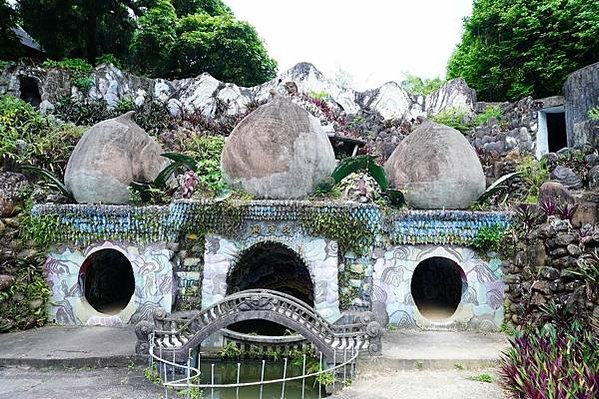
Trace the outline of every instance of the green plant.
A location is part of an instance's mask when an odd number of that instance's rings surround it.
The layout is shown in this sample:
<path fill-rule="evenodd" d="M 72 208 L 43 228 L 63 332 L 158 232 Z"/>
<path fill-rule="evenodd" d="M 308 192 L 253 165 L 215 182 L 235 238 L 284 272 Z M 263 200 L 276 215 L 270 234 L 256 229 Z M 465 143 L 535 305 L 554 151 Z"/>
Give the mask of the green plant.
<path fill-rule="evenodd" d="M 599 106 L 598 106 L 591 108 L 588 112 L 588 116 L 590 120 L 595 121 L 599 121 Z"/>
<path fill-rule="evenodd" d="M 318 100 L 325 101 L 329 98 L 329 94 L 327 92 L 323 91 L 311 91 L 310 94 L 310 96 L 314 99 Z"/>
<path fill-rule="evenodd" d="M 517 166 L 517 170 L 522 178 L 528 183 L 529 187 L 528 195 L 526 199 L 528 203 L 537 203 L 538 201 L 539 190 L 541 186 L 549 177 L 550 171 L 545 157 L 538 161 L 532 154 L 521 159 L 519 164 Z"/>
<path fill-rule="evenodd" d="M 457 370 L 464 370 L 465 368 L 464 364 L 460 363 L 455 363 L 454 366 Z"/>
<path fill-rule="evenodd" d="M 51 60 L 47 60 L 42 63 L 42 67 L 49 69 L 55 68 L 56 69 L 61 69 L 72 73 L 72 81 L 73 85 L 85 93 L 93 86 L 94 81 L 90 74 L 93 70 L 93 67 L 83 59 L 75 58 L 66 58 L 59 61 Z"/>
<path fill-rule="evenodd" d="M 472 132 L 473 126 L 469 116 L 468 110 L 461 107 L 449 107 L 442 110 L 438 113 L 430 117 L 429 119 L 437 123 L 451 127 L 459 131 L 464 134 L 468 134 Z"/>
<path fill-rule="evenodd" d="M 21 169 L 24 171 L 33 173 L 38 175 L 48 182 L 51 187 L 60 191 L 64 195 L 68 198 L 72 199 L 72 195 L 63 182 L 55 175 L 51 172 L 42 168 L 31 166 L 21 166 Z"/>
<path fill-rule="evenodd" d="M 366 171 L 379 185 L 384 192 L 388 187 L 389 183 L 384 170 L 381 166 L 376 163 L 376 159 L 374 156 L 366 155 L 360 155 L 353 157 L 345 158 L 336 168 L 331 175 L 335 182 L 335 183 L 339 183 L 347 176 L 358 171 Z"/>
<path fill-rule="evenodd" d="M 466 378 L 473 381 L 475 381 L 487 383 L 492 383 L 493 379 L 491 375 L 484 373 L 481 374 L 468 377 Z"/>
<path fill-rule="evenodd" d="M 416 363 L 416 367 L 418 370 L 422 370 L 424 367 L 424 362 L 422 361 L 417 361 Z"/>
<path fill-rule="evenodd" d="M 115 55 L 108 53 L 100 56 L 96 58 L 96 64 L 99 65 L 103 64 L 108 65 L 113 65 L 119 68 L 122 68 L 122 65 L 120 61 Z"/>
<path fill-rule="evenodd" d="M 500 250 L 504 239 L 506 235 L 506 231 L 498 226 L 485 227 L 486 226 L 481 228 L 473 239 L 471 243 L 471 247 L 477 250 L 485 252 L 490 251 L 496 252 Z"/>
<path fill-rule="evenodd" d="M 502 110 L 500 106 L 487 106 L 483 112 L 476 115 L 472 122 L 473 127 L 483 126 L 489 123 L 493 119 L 500 121 L 503 116 Z"/>
<path fill-rule="evenodd" d="M 412 74 L 405 74 L 405 78 L 401 84 L 402 88 L 411 94 L 416 95 L 421 95 L 425 96 L 430 94 L 440 89 L 444 85 L 445 81 L 439 78 L 429 79 L 424 79 Z"/>
<path fill-rule="evenodd" d="M 183 397 L 191 399 L 200 399 L 204 398 L 204 395 L 202 390 L 198 387 L 196 387 L 192 386 L 192 387 L 185 388 L 177 391 L 177 395 L 180 397 Z"/>
<path fill-rule="evenodd" d="M 478 199 L 476 203 L 481 204 L 500 190 L 503 184 L 521 173 L 522 172 L 513 172 L 502 176 L 492 183 Z"/>
<path fill-rule="evenodd" d="M 221 136 L 216 136 L 194 135 L 185 145 L 185 149 L 184 153 L 192 158 L 196 161 L 195 167 L 190 169 L 194 170 L 198 177 L 202 187 L 212 193 L 217 194 L 223 190 L 226 186 L 221 172 L 220 163 L 220 158 L 224 147 L 225 139 Z"/>
<path fill-rule="evenodd" d="M 325 372 L 320 374 L 316 376 L 315 380 L 315 384 L 318 383 L 322 384 L 324 386 L 332 385 L 336 382 L 336 378 L 334 372 L 330 371 L 332 372 Z"/>
<path fill-rule="evenodd" d="M 156 385 L 161 385 L 162 383 L 161 377 L 156 364 L 154 364 L 150 367 L 148 367 L 144 369 L 144 377 L 149 381 Z"/>
<path fill-rule="evenodd" d="M 224 359 L 237 359 L 242 355 L 242 351 L 239 347 L 235 342 L 230 341 L 225 345 L 223 347 L 219 352 L 219 356 Z"/>

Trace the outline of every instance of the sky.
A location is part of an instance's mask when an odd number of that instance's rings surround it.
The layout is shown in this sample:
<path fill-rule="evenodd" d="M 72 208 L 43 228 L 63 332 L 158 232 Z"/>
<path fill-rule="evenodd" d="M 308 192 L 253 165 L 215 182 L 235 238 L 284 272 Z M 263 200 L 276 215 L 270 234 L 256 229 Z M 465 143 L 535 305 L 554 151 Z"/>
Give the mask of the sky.
<path fill-rule="evenodd" d="M 471 13 L 472 0 L 265 0 L 224 0 L 239 19 L 247 21 L 253 25 L 265 43 L 270 55 L 279 62 L 279 71 L 284 71 L 299 62 L 310 62 L 327 76 L 334 79 L 340 72 L 351 78 L 351 87 L 360 90 L 377 87 L 388 81 L 402 81 L 406 72 L 425 78 L 444 77 L 447 61 L 461 36 L 463 18 Z"/>

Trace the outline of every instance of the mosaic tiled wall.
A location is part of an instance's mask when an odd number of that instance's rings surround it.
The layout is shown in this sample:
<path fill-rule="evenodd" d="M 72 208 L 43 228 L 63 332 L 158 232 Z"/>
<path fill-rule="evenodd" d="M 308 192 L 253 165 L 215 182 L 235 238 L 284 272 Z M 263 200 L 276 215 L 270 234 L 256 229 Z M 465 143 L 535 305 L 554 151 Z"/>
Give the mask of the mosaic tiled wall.
<path fill-rule="evenodd" d="M 427 329 L 470 329 L 488 331 L 495 331 L 499 329 L 504 316 L 503 303 L 504 284 L 502 280 L 501 262 L 496 258 L 486 262 L 473 251 L 467 248 L 452 246 L 397 246 L 387 250 L 379 249 L 374 252 L 375 260 L 374 267 L 372 301 L 385 304 L 390 324 L 403 328 L 416 327 Z M 413 301 L 410 285 L 414 271 L 420 262 L 433 257 L 448 258 L 459 265 L 466 277 L 466 288 L 462 294 L 462 300 L 453 316 L 445 321 L 430 321 L 422 315 Z"/>
<path fill-rule="evenodd" d="M 108 242 L 89 246 L 83 251 L 67 249 L 50 253 L 44 266 L 51 291 L 49 310 L 49 320 L 64 325 L 74 324 L 81 325 L 121 325 L 129 322 L 134 323 L 143 319 L 151 319 L 152 311 L 159 306 L 170 312 L 174 293 L 172 266 L 170 260 L 172 252 L 162 246 L 149 246 L 144 248 Z M 126 307 L 116 315 L 109 316 L 98 312 L 88 303 L 80 289 L 79 276 L 80 269 L 87 257 L 93 253 L 105 249 L 120 251 L 130 262 L 135 280 L 134 294 Z"/>

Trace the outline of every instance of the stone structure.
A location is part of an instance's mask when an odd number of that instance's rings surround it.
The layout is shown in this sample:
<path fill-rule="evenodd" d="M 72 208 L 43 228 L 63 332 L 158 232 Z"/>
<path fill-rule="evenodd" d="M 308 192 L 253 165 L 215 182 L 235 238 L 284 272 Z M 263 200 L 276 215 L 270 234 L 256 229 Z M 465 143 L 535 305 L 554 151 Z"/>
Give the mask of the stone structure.
<path fill-rule="evenodd" d="M 221 160 L 224 175 L 231 186 L 239 185 L 246 191 L 258 198 L 290 199 L 305 197 L 312 193 L 318 183 L 330 176 L 336 165 L 334 152 L 330 143 L 318 120 L 297 105 L 276 94 L 273 100 L 257 109 L 240 122 L 225 143 Z"/>
<path fill-rule="evenodd" d="M 588 143 L 595 145 L 599 145 L 599 121 L 592 121 L 589 117 L 589 111 L 594 108 L 599 106 L 599 62 L 579 70 L 569 75 L 564 85 L 564 94 L 566 98 L 566 122 L 569 146 L 574 147 L 582 147 Z"/>
<path fill-rule="evenodd" d="M 485 177 L 478 157 L 468 142 L 460 132 L 445 126 L 430 122 L 426 122 L 413 131 L 395 150 L 385 165 L 385 169 L 391 184 L 404 193 L 406 200 L 410 206 L 422 209 L 466 209 L 472 205 L 485 190 Z"/>
<path fill-rule="evenodd" d="M 486 261 L 467 248 L 482 227 L 504 229 L 509 226 L 509 216 L 499 213 L 448 211 L 400 211 L 385 215 L 377 206 L 354 203 L 325 203 L 294 201 L 215 202 L 182 200 L 162 207 L 139 207 L 96 205 L 45 205 L 34 208 L 34 216 L 54 219 L 60 228 L 55 241 L 62 244 L 51 250 L 46 266 L 53 293 L 50 313 L 57 322 L 66 324 L 109 323 L 116 320 L 114 316 L 92 311 L 80 282 L 88 275 L 84 264 L 91 253 L 101 248 L 114 248 L 122 252 L 131 263 L 135 277 L 135 293 L 129 305 L 116 314 L 121 322 L 143 319 L 152 303 L 167 311 L 205 309 L 236 291 L 233 276 L 243 261 L 276 247 L 298 258 L 297 267 L 306 269 L 305 273 L 289 274 L 286 286 L 293 291 L 306 286 L 314 290 L 306 295 L 319 315 L 330 322 L 346 320 L 351 311 L 374 311 L 379 322 L 406 327 L 497 330 L 501 323 L 502 275 L 498 260 Z M 432 257 L 441 258 L 455 263 L 460 276 L 457 281 L 457 304 L 441 321 L 423 316 L 417 298 L 413 298 L 411 284 L 419 264 Z M 314 232 L 309 221 L 328 217 L 349 221 L 364 228 L 363 237 L 373 237 L 373 241 L 365 241 L 361 255 L 340 249 L 334 235 Z M 268 261 L 276 270 L 278 259 L 262 257 L 257 268 L 249 271 L 246 289 L 269 288 Z M 307 285 L 292 278 L 308 278 Z M 438 291 L 440 286 L 433 281 L 431 287 Z M 285 290 L 285 286 L 276 281 L 277 288 Z M 201 235 L 206 230 L 214 233 Z"/>
<path fill-rule="evenodd" d="M 167 160 L 160 156 L 165 151 L 131 119 L 133 112 L 129 112 L 119 117 L 98 123 L 89 129 L 77 144 L 69 160 L 65 173 L 65 184 L 78 203 L 101 203 L 124 204 L 128 203 L 130 194 L 128 187 L 132 181 L 149 182 L 153 181 L 167 164 Z"/>

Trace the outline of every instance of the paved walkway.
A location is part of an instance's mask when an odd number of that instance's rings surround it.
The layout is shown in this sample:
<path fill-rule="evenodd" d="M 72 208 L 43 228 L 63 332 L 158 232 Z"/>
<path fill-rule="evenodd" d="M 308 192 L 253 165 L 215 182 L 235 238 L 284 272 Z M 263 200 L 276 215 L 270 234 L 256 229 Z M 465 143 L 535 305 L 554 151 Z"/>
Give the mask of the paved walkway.
<path fill-rule="evenodd" d="M 0 334 L 0 366 L 26 366 L 39 368 L 48 367 L 72 367 L 76 368 L 87 367 L 125 366 L 132 362 L 139 363 L 143 360 L 134 353 L 136 338 L 132 327 L 122 328 L 98 327 L 50 326 L 42 328 L 6 334 Z"/>

